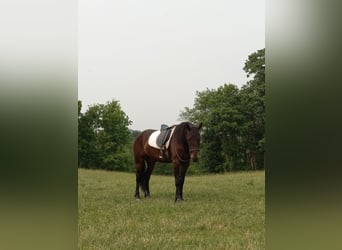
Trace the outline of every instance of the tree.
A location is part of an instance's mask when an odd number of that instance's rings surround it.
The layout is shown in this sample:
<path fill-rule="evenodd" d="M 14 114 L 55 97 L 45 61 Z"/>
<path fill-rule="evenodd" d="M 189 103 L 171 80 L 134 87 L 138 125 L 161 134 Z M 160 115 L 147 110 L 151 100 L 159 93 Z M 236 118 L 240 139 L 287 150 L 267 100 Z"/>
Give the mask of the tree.
<path fill-rule="evenodd" d="M 240 169 L 246 169 L 252 162 L 252 169 L 255 161 L 258 168 L 262 168 L 264 164 L 265 120 L 265 106 L 264 102 L 265 88 L 265 50 L 263 49 L 248 56 L 243 69 L 251 79 L 240 90 L 234 84 L 225 84 L 214 91 L 208 89 L 202 92 L 197 92 L 193 109 L 186 107 L 180 114 L 181 120 L 188 120 L 195 123 L 203 122 L 204 126 L 202 137 L 201 156 L 202 154 L 201 166 L 203 170 L 210 172 L 215 172 L 228 171 Z"/>
<path fill-rule="evenodd" d="M 264 85 L 265 83 L 265 49 L 261 49 L 249 55 L 248 58 L 245 63 L 243 70 L 247 73 L 247 77 L 253 76 L 253 79 L 247 83 L 249 84 L 252 82 L 256 82 L 260 84 L 260 85 Z M 263 92 L 263 95 L 265 95 L 265 92 Z"/>
<path fill-rule="evenodd" d="M 242 112 L 245 117 L 245 122 L 243 128 L 244 137 L 246 138 L 246 150 L 256 158 L 256 164 L 258 168 L 264 168 L 265 136 L 265 49 L 261 49 L 256 52 L 249 55 L 247 60 L 243 69 L 247 73 L 247 77 L 253 77 L 245 86 L 243 86 L 240 92 L 242 103 Z"/>
<path fill-rule="evenodd" d="M 208 90 L 201 92 L 197 92 L 197 96 L 195 100 L 194 108 L 191 109 L 187 108 L 181 113 L 180 117 L 185 120 L 189 120 L 196 123 L 203 122 L 204 126 L 202 137 L 202 154 L 201 166 L 205 171 L 212 172 L 221 172 L 229 169 L 239 155 L 239 147 L 238 143 L 239 137 L 239 125 L 242 119 L 238 109 L 239 99 L 238 95 L 239 91 L 235 85 L 229 84 L 225 84 L 216 90 Z"/>
<path fill-rule="evenodd" d="M 90 168 L 120 169 L 122 170 L 129 161 L 129 157 L 125 152 L 125 146 L 128 142 L 130 138 L 130 133 L 128 126 L 131 122 L 126 114 L 122 111 L 118 101 L 113 100 L 104 104 L 97 104 L 89 107 L 85 114 L 79 115 L 79 166 Z"/>

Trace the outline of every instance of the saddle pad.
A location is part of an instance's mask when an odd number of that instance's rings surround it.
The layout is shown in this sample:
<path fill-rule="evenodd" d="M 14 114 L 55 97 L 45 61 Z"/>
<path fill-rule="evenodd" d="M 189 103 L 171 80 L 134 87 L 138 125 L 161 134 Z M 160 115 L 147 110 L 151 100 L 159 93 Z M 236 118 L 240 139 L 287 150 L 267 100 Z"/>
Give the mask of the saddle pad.
<path fill-rule="evenodd" d="M 150 136 L 148 140 L 148 145 L 157 149 L 159 149 L 161 148 L 157 145 L 156 140 L 157 142 L 157 138 L 161 132 L 162 131 L 158 130 L 154 132 L 150 135 Z M 168 148 L 170 143 L 170 141 L 171 139 L 176 126 L 172 128 L 171 133 L 169 138 L 165 144 L 166 148 Z"/>

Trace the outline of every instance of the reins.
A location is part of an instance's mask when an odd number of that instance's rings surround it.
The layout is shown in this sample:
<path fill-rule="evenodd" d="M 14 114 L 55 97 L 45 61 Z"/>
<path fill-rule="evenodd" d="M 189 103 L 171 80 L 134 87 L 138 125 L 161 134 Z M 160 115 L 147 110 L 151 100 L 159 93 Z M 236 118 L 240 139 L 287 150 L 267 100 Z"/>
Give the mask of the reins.
<path fill-rule="evenodd" d="M 191 160 L 191 158 L 190 158 L 186 160 L 182 159 L 179 155 L 177 151 L 176 152 L 177 156 L 180 161 L 183 162 L 187 162 Z"/>
<path fill-rule="evenodd" d="M 192 148 L 194 149 L 190 149 L 189 152 L 196 151 L 200 151 L 200 149 L 198 148 Z"/>

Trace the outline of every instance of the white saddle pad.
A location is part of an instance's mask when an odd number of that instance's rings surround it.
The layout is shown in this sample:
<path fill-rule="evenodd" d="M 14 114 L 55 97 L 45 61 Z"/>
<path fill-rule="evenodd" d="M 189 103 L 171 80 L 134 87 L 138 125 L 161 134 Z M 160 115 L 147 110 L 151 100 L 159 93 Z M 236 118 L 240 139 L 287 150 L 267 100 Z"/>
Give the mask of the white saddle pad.
<path fill-rule="evenodd" d="M 156 130 L 158 131 L 153 132 L 150 136 L 148 140 L 148 145 L 157 149 L 161 149 L 160 148 L 157 144 L 156 142 L 158 135 L 159 137 L 160 131 L 160 130 Z M 170 142 L 171 139 L 176 126 L 172 128 L 171 133 L 169 138 L 165 144 L 166 148 L 170 147 L 169 146 Z"/>

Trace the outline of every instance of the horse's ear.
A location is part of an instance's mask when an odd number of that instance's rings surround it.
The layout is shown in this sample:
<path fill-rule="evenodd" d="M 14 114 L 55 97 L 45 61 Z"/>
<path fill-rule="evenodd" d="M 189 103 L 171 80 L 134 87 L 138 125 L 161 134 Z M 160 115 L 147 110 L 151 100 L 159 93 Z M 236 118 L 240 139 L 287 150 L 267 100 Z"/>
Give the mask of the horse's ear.
<path fill-rule="evenodd" d="M 201 123 L 203 122 L 201 122 L 198 127 L 199 131 L 201 129 L 203 124 Z"/>

